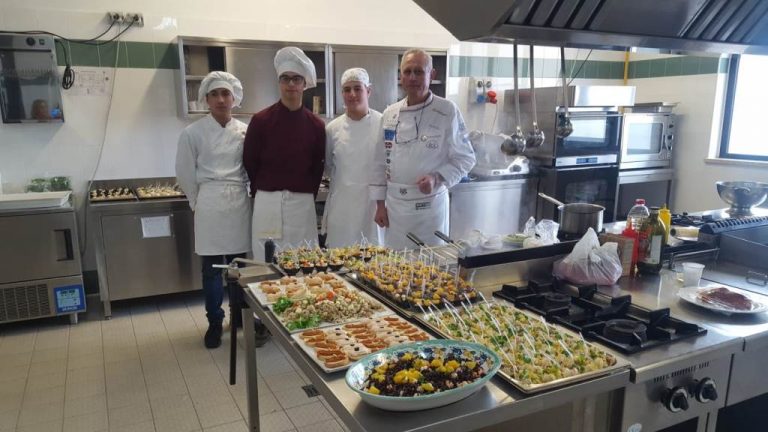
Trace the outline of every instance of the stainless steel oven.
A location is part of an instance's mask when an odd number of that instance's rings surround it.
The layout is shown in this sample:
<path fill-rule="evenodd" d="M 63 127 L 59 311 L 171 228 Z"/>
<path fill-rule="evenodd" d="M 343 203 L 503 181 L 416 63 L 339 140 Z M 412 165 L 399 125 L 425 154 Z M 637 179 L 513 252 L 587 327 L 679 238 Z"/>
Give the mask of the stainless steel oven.
<path fill-rule="evenodd" d="M 675 115 L 669 112 L 630 112 L 624 114 L 623 125 L 621 135 L 621 146 L 620 169 L 627 169 L 660 167 L 664 168 L 671 167 L 672 150 L 675 139 Z"/>
<path fill-rule="evenodd" d="M 549 168 L 543 167 L 539 168 L 540 177 L 538 190 L 567 203 L 583 202 L 601 205 L 605 207 L 604 222 L 613 222 L 618 178 L 618 165 L 598 165 L 594 166 L 561 168 Z M 538 199 L 537 210 L 537 219 L 546 218 L 558 221 L 558 214 L 556 206 L 542 199 Z"/>
<path fill-rule="evenodd" d="M 539 126 L 545 134 L 544 144 L 539 147 L 526 149 L 525 154 L 535 160 L 540 166 L 563 167 L 591 164 L 616 164 L 618 160 L 622 121 L 623 117 L 617 107 L 634 104 L 635 88 L 622 86 L 569 86 L 567 92 L 570 109 L 569 117 L 574 131 L 566 138 L 557 137 L 556 126 L 565 114 L 562 107 L 563 91 L 561 87 L 546 87 L 535 90 Z M 530 128 L 533 122 L 532 114 L 534 109 L 530 90 L 522 90 L 520 95 L 521 103 L 521 121 L 525 132 Z M 513 100 L 512 94 L 505 94 L 509 100 Z M 506 112 L 515 109 L 505 107 Z"/>

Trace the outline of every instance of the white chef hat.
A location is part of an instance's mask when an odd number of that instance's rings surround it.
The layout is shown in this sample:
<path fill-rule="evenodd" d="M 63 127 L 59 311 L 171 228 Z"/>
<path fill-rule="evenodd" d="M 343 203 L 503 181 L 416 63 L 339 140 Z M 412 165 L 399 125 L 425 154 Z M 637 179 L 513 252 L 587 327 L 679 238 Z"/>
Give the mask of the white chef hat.
<path fill-rule="evenodd" d="M 296 47 L 285 47 L 278 51 L 274 59 L 274 64 L 278 77 L 286 72 L 292 72 L 301 75 L 305 80 L 306 88 L 312 88 L 316 86 L 316 73 L 314 64 L 305 54 L 302 50 Z"/>
<path fill-rule="evenodd" d="M 234 98 L 234 103 L 233 107 L 239 107 L 243 97 L 243 88 L 239 79 L 230 73 L 221 71 L 215 71 L 209 73 L 202 81 L 198 93 L 198 103 L 201 107 L 201 109 L 207 109 L 206 96 L 210 91 L 221 88 L 225 88 L 231 92 Z"/>
<path fill-rule="evenodd" d="M 350 81 L 358 81 L 362 83 L 365 87 L 370 87 L 370 80 L 369 75 L 365 69 L 357 67 L 359 68 L 352 68 L 348 69 L 342 74 L 341 81 L 342 86 L 346 83 Z"/>

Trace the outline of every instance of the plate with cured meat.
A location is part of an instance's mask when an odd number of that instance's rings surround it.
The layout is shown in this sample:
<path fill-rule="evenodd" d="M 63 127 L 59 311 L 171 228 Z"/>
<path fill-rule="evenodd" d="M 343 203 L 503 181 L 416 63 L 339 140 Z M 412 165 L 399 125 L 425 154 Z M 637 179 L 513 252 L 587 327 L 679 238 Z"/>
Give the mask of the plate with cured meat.
<path fill-rule="evenodd" d="M 730 287 L 718 286 L 707 286 L 705 287 L 688 287 L 680 289 L 677 295 L 682 299 L 701 307 L 718 312 L 726 314 L 754 314 L 768 311 L 768 297 Z"/>

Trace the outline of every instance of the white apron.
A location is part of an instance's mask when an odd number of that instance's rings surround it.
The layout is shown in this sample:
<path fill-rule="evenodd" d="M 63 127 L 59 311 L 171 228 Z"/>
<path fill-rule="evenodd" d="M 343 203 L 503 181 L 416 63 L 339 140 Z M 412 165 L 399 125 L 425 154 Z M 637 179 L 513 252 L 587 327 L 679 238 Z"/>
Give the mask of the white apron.
<path fill-rule="evenodd" d="M 389 182 L 387 186 L 387 194 L 386 203 L 389 221 L 389 226 L 386 231 L 386 237 L 385 242 L 386 246 L 396 250 L 417 248 L 416 244 L 409 240 L 406 236 L 410 231 L 430 246 L 444 244 L 441 240 L 434 235 L 435 231 L 439 230 L 445 233 L 449 233 L 448 224 L 449 198 L 447 189 L 443 187 L 439 188 L 436 193 L 429 195 L 422 194 L 417 186 L 398 184 Z"/>
<path fill-rule="evenodd" d="M 245 185 L 237 183 L 212 181 L 200 184 L 196 202 L 194 214 L 195 250 L 198 255 L 227 255 L 248 252 L 251 246 L 249 241 L 250 235 L 251 204 Z"/>
<path fill-rule="evenodd" d="M 317 223 L 314 194 L 305 193 L 296 193 L 288 191 L 278 191 L 272 192 L 257 190 L 254 199 L 252 225 L 252 248 L 254 259 L 258 261 L 265 261 L 264 245 L 271 237 L 278 247 L 296 247 L 303 244 L 305 240 L 317 245 L 318 238 Z"/>

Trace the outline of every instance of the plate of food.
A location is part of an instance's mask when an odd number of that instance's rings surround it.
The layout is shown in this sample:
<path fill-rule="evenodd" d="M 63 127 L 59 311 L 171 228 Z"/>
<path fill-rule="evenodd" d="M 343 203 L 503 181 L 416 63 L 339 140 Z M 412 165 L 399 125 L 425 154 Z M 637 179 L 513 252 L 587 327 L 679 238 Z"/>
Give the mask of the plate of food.
<path fill-rule="evenodd" d="M 258 301 L 263 305 L 268 305 L 276 303 L 282 296 L 292 301 L 300 300 L 305 298 L 323 296 L 328 297 L 334 288 L 347 287 L 347 283 L 331 274 L 325 273 L 319 273 L 313 276 L 298 277 L 286 276 L 281 279 L 248 284 L 249 289 L 251 290 Z"/>
<path fill-rule="evenodd" d="M 704 287 L 689 287 L 681 288 L 677 294 L 680 298 L 701 307 L 718 312 L 726 314 L 754 314 L 764 312 L 768 310 L 768 297 L 763 296 L 734 288 L 727 288 L 723 286 L 708 286 Z"/>
<path fill-rule="evenodd" d="M 273 304 L 268 305 L 269 308 L 288 331 L 292 333 L 314 328 L 331 326 L 360 320 L 366 318 L 375 318 L 394 314 L 391 310 L 387 309 L 379 302 L 356 288 L 337 278 L 342 283 L 332 285 L 332 289 L 324 294 L 315 296 L 311 295 L 293 300 L 285 296 L 278 297 Z"/>
<path fill-rule="evenodd" d="M 435 408 L 459 401 L 473 394 L 484 386 L 499 370 L 501 362 L 497 354 L 480 344 L 448 340 L 433 340 L 397 346 L 367 356 L 352 365 L 347 372 L 345 379 L 348 386 L 359 395 L 364 402 L 381 409 L 393 411 L 415 411 Z"/>
<path fill-rule="evenodd" d="M 294 333 L 292 337 L 303 351 L 325 372 L 330 373 L 347 369 L 352 362 L 356 361 L 369 354 L 391 347 L 407 343 L 432 339 L 429 334 L 412 324 L 396 316 L 387 316 L 379 318 L 363 320 L 342 325 L 304 331 L 300 333 Z"/>

